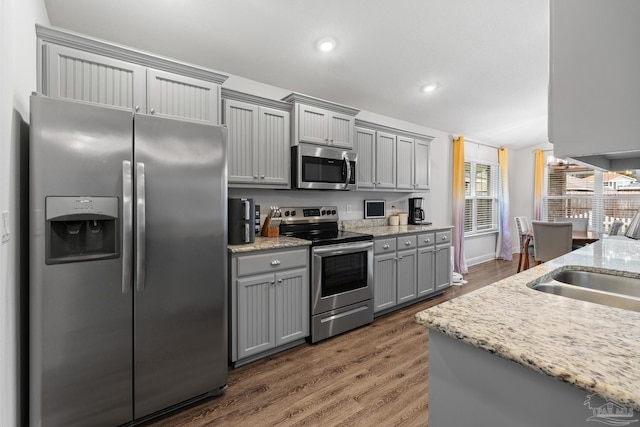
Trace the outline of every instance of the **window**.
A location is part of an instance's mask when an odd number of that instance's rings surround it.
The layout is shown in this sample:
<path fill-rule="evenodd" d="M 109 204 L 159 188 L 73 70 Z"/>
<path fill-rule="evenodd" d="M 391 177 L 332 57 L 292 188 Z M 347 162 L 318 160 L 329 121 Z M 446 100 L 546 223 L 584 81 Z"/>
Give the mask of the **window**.
<path fill-rule="evenodd" d="M 464 226 L 466 234 L 497 231 L 498 227 L 498 182 L 499 176 L 498 165 L 489 164 L 477 162 L 465 162 L 465 222 Z"/>
<path fill-rule="evenodd" d="M 558 164 L 546 165 L 546 191 L 544 199 L 544 220 L 551 220 L 572 217 L 589 217 L 589 229 L 596 231 L 608 231 L 612 223 L 617 220 L 622 221 L 626 226 L 640 206 L 640 186 L 637 171 L 607 172 L 596 171 L 590 168 L 565 162 Z"/>

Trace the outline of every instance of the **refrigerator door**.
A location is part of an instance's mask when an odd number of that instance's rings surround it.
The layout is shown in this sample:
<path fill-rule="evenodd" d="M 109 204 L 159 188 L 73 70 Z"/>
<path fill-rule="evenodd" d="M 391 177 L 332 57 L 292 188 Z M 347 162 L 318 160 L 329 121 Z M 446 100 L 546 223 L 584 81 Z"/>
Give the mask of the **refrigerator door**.
<path fill-rule="evenodd" d="M 132 293 L 123 279 L 122 240 L 122 218 L 123 161 L 132 161 L 132 120 L 129 112 L 67 101 L 54 100 L 35 95 L 31 99 L 30 154 L 30 388 L 30 424 L 41 426 L 115 426 L 132 420 Z M 113 244 L 105 254 L 96 242 L 110 239 Z M 54 240 L 58 242 L 55 256 L 48 249 Z M 99 226 L 108 222 L 112 228 L 108 232 Z M 93 253 L 84 252 L 88 247 L 98 247 Z M 96 222 L 86 219 L 99 218 Z"/>
<path fill-rule="evenodd" d="M 226 128 L 137 114 L 134 119 L 135 173 L 136 250 L 134 295 L 134 368 L 135 418 L 140 418 L 178 403 L 210 393 L 216 394 L 225 390 L 227 381 L 226 246 L 227 193 L 226 186 Z"/>

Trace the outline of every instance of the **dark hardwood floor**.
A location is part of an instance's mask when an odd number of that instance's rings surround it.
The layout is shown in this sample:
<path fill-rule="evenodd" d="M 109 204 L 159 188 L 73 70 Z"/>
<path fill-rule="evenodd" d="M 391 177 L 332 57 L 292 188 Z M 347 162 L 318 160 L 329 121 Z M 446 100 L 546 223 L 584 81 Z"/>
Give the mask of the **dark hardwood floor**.
<path fill-rule="evenodd" d="M 460 286 L 451 286 L 443 295 L 413 305 L 377 319 L 371 324 L 314 345 L 306 344 L 239 368 L 230 370 L 226 394 L 205 401 L 145 425 L 158 427 L 245 426 L 426 426 L 428 422 L 428 339 L 427 330 L 414 322 L 414 313 L 472 291 L 516 273 L 517 258 L 513 261 L 490 261 L 470 268 L 470 273 L 463 278 L 470 283 Z"/>

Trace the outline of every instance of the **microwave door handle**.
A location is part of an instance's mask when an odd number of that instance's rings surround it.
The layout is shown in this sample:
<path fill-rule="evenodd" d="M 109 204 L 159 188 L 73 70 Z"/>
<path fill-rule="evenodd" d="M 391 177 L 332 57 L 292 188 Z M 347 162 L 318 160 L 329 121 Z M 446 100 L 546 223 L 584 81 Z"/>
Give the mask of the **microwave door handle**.
<path fill-rule="evenodd" d="M 344 162 L 346 167 L 346 179 L 345 183 L 344 190 L 347 190 L 351 177 L 351 171 L 350 162 L 347 156 L 345 154 L 344 158 Z"/>

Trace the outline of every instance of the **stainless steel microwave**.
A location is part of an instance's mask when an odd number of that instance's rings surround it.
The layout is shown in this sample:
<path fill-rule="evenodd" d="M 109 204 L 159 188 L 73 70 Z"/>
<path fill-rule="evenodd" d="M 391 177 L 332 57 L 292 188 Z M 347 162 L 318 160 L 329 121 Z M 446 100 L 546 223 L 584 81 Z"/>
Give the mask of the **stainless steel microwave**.
<path fill-rule="evenodd" d="M 326 147 L 300 143 L 299 145 L 292 147 L 292 187 L 300 189 L 324 189 L 345 190 L 354 189 L 356 184 L 356 170 L 357 156 L 355 152 L 334 147 Z"/>

